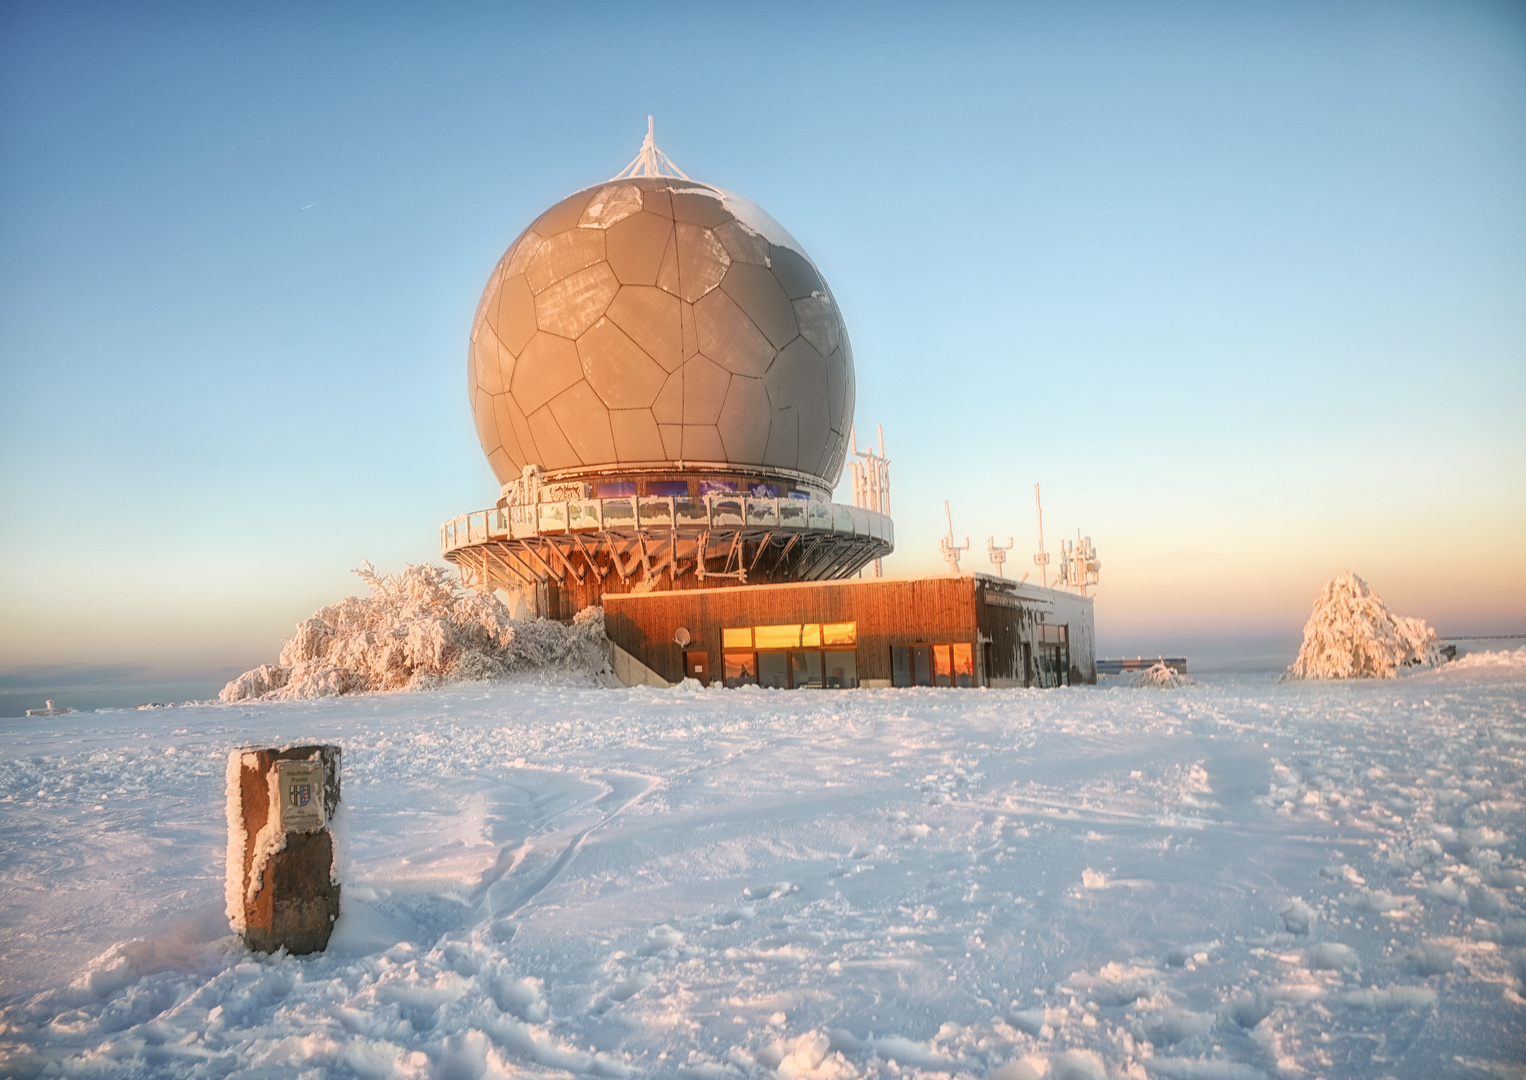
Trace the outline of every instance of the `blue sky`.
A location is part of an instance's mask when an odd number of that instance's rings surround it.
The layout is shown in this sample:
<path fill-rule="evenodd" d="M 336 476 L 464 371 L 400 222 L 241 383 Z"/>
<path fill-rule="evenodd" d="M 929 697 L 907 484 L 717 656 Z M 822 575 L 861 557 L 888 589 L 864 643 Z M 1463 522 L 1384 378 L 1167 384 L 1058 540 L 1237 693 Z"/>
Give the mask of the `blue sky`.
<path fill-rule="evenodd" d="M 655 113 L 659 144 L 687 173 L 754 199 L 806 244 L 843 306 L 857 357 L 859 432 L 886 427 L 899 544 L 888 573 L 936 572 L 945 498 L 983 569 L 986 536 L 1017 537 L 1016 565 L 1034 549 L 1032 482 L 1043 481 L 1049 542 L 1082 528 L 1105 563 L 1096 616 L 1103 651 L 1291 651 L 1318 586 L 1343 567 L 1357 570 L 1395 607 L 1453 633 L 1526 630 L 1526 8 L 1518 4 L 1086 4 L 954 6 L 500 5 L 401 6 L 8 4 L 0 13 L 0 551 L 0 679 L 75 665 L 208 683 L 271 657 L 295 621 L 358 586 L 348 568 L 437 559 L 440 521 L 492 503 L 496 487 L 475 440 L 465 388 L 465 343 L 480 290 L 501 251 L 542 208 L 624 166 Z"/>

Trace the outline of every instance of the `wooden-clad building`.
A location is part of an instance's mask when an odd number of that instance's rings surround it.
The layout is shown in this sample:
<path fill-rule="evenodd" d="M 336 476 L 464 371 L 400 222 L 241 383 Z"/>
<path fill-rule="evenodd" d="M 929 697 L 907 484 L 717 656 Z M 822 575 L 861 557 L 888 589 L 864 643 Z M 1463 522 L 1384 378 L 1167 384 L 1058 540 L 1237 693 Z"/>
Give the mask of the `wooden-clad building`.
<path fill-rule="evenodd" d="M 675 683 L 686 677 L 733 686 L 752 684 L 782 688 L 849 688 L 857 686 L 1053 686 L 1096 682 L 1092 603 L 1091 598 L 981 574 L 910 579 L 854 579 L 661 592 L 606 594 L 603 598 L 607 634 L 615 647 L 616 667 L 626 682 Z"/>

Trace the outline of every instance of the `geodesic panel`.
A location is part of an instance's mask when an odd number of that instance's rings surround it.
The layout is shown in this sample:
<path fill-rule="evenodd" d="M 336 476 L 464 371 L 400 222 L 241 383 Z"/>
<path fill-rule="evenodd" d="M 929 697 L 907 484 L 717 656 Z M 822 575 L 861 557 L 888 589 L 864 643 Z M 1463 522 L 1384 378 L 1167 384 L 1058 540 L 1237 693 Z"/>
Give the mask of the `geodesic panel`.
<path fill-rule="evenodd" d="M 621 285 L 607 262 L 601 262 L 555 281 L 535 297 L 535 318 L 539 328 L 574 340 L 600 319 Z"/>
<path fill-rule="evenodd" d="M 530 341 L 515 366 L 509 391 L 526 414 L 533 413 L 545 403 L 583 377 L 583 372 L 574 341 L 546 332 L 539 332 Z"/>
<path fill-rule="evenodd" d="M 829 355 L 838 348 L 841 322 L 830 299 L 825 296 L 812 296 L 792 301 L 791 305 L 799 331 L 823 356 Z"/>
<path fill-rule="evenodd" d="M 642 212 L 622 220 L 607 230 L 605 236 L 606 258 L 621 284 L 655 286 L 664 255 L 673 239 L 673 225 L 670 220 L 651 213 Z"/>
<path fill-rule="evenodd" d="M 682 303 L 677 297 L 655 287 L 626 285 L 622 287 L 606 311 L 606 317 L 619 328 L 649 356 L 668 372 L 675 371 L 684 359 L 682 331 Z"/>
<path fill-rule="evenodd" d="M 473 343 L 471 348 L 473 385 L 490 394 L 499 394 L 505 391 L 503 375 L 502 349 L 495 334 L 484 328 Z"/>
<path fill-rule="evenodd" d="M 548 404 L 527 416 L 528 422 L 538 450 L 545 460 L 539 463 L 548 471 L 570 469 L 583 464 L 552 414 Z"/>
<path fill-rule="evenodd" d="M 791 302 L 769 268 L 743 263 L 733 263 L 720 283 L 721 290 L 732 299 L 747 317 L 764 335 L 775 349 L 783 348 L 800 334 Z"/>
<path fill-rule="evenodd" d="M 616 456 L 621 463 L 661 462 L 668 456 L 656 422 L 651 410 L 644 409 L 611 410 L 609 414 L 611 428 L 614 440 Z"/>
<path fill-rule="evenodd" d="M 687 361 L 674 376 L 679 382 L 682 393 L 682 423 L 712 425 L 717 421 L 732 377 L 727 371 L 704 355 L 697 355 Z"/>
<path fill-rule="evenodd" d="M 730 258 L 722 244 L 712 231 L 693 224 L 679 222 L 674 229 L 677 257 L 677 293 L 684 300 L 693 304 L 719 285 L 730 265 Z"/>
<path fill-rule="evenodd" d="M 615 450 L 608 411 L 591 386 L 585 381 L 580 381 L 551 401 L 549 407 L 557 426 L 583 464 L 616 461 Z"/>
<path fill-rule="evenodd" d="M 478 389 L 472 399 L 473 412 L 480 441 L 485 451 L 490 454 L 501 447 L 501 439 L 499 433 L 497 419 L 494 414 L 492 396 Z"/>
<path fill-rule="evenodd" d="M 682 429 L 683 460 L 694 462 L 724 463 L 728 461 L 724 445 L 721 440 L 718 429 L 712 425 L 684 425 Z"/>
<path fill-rule="evenodd" d="M 760 461 L 765 453 L 772 417 L 772 410 L 766 389 L 761 380 L 735 375 L 730 382 L 717 425 L 727 452 L 727 461 Z"/>
<path fill-rule="evenodd" d="M 799 429 L 797 411 L 791 407 L 784 407 L 776 410 L 772 416 L 770 430 L 764 456 L 764 464 L 795 471 L 798 467 L 799 447 L 798 435 Z"/>
<path fill-rule="evenodd" d="M 523 274 L 506 275 L 500 281 L 496 323 L 491 325 L 499 340 L 514 357 L 521 353 L 536 329 L 536 302 L 528 281 Z"/>
<path fill-rule="evenodd" d="M 755 205 L 713 187 L 677 178 L 636 177 L 594 186 L 554 205 L 514 242 L 491 274 L 477 311 L 469 347 L 468 380 L 479 438 L 500 482 L 515 481 L 526 464 L 569 476 L 632 462 L 644 469 L 676 471 L 679 464 L 804 471 L 830 488 L 841 472 L 854 401 L 851 351 L 840 313 L 817 269 L 789 234 Z"/>
<path fill-rule="evenodd" d="M 779 352 L 739 305 L 723 291 L 715 291 L 703 297 L 694 309 L 700 351 L 736 373 L 754 377 L 762 376 Z"/>
<path fill-rule="evenodd" d="M 667 372 L 610 320 L 603 319 L 579 339 L 577 346 L 588 381 L 605 405 L 610 409 L 650 408 L 668 378 Z"/>
<path fill-rule="evenodd" d="M 505 393 L 493 396 L 494 414 L 498 419 L 498 432 L 504 449 L 517 461 L 539 461 L 540 457 L 527 418 L 511 394 Z"/>
<path fill-rule="evenodd" d="M 575 229 L 548 237 L 529 261 L 524 272 L 533 292 L 539 293 L 553 283 L 590 266 L 605 261 L 604 232 L 598 229 Z"/>
<path fill-rule="evenodd" d="M 587 204 L 578 221 L 579 227 L 608 229 L 624 219 L 643 210 L 643 200 L 641 190 L 633 183 L 619 185 L 605 185 L 599 188 Z"/>
<path fill-rule="evenodd" d="M 769 244 L 766 239 L 742 225 L 734 219 L 715 227 L 713 231 L 725 248 L 733 263 L 740 262 L 766 267 L 769 263 Z"/>
<path fill-rule="evenodd" d="M 549 237 L 566 231 L 576 225 L 598 188 L 591 188 L 574 193 L 548 209 L 531 225 L 531 229 L 542 237 Z"/>

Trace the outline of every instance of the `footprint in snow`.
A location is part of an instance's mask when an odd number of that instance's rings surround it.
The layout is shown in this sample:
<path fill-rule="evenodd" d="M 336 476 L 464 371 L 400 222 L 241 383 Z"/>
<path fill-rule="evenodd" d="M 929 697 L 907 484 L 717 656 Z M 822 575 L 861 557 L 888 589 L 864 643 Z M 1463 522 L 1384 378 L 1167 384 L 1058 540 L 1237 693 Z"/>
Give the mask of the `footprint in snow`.
<path fill-rule="evenodd" d="M 1295 898 L 1290 903 L 1281 913 L 1281 917 L 1288 932 L 1303 937 L 1309 933 L 1310 926 L 1315 918 L 1315 912 L 1308 904 L 1301 899 Z"/>
<path fill-rule="evenodd" d="M 684 935 L 673 927 L 665 923 L 649 929 L 647 939 L 638 950 L 638 956 L 653 956 L 680 948 L 685 944 Z"/>
<path fill-rule="evenodd" d="M 1305 954 L 1306 963 L 1311 969 L 1320 970 L 1345 971 L 1356 968 L 1359 963 L 1359 957 L 1355 950 L 1343 944 L 1327 942 L 1310 947 Z"/>
<path fill-rule="evenodd" d="M 757 907 L 744 904 L 721 913 L 715 918 L 716 925 L 734 925 L 738 923 L 749 921 L 757 916 Z"/>

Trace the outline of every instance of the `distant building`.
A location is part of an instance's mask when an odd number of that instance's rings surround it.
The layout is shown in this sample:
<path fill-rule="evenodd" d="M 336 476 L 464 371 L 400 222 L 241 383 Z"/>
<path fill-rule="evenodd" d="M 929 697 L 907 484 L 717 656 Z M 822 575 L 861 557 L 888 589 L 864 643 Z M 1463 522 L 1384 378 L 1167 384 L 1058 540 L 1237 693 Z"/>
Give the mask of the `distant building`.
<path fill-rule="evenodd" d="M 560 619 L 602 602 L 616 657 L 627 681 L 670 683 L 685 677 L 786 687 L 882 685 L 1048 685 L 1095 680 L 1090 599 L 986 576 L 849 581 L 860 569 L 894 550 L 894 525 L 885 513 L 830 501 L 844 465 L 854 410 L 854 366 L 846 326 L 824 277 L 789 232 L 749 201 L 683 176 L 656 148 L 649 133 L 641 154 L 621 176 L 568 197 L 544 213 L 511 245 L 489 278 L 471 332 L 467 381 L 479 438 L 502 489 L 496 507 L 456 518 L 442 526 L 442 552 L 472 588 L 521 590 L 537 613 Z"/>

